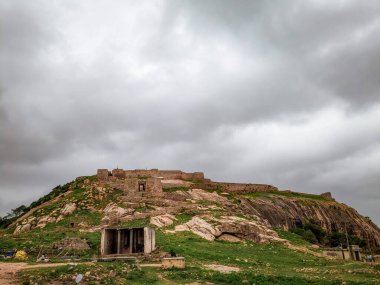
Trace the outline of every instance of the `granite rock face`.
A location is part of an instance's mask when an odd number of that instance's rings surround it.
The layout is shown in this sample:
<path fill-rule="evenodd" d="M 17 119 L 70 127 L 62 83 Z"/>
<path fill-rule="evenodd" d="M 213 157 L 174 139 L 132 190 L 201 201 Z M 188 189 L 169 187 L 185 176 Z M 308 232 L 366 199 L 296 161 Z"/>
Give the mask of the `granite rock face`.
<path fill-rule="evenodd" d="M 344 204 L 338 203 L 333 200 L 318 200 L 295 198 L 277 196 L 271 199 L 264 198 L 248 199 L 250 198 L 242 199 L 238 209 L 244 213 L 256 215 L 268 221 L 271 226 L 280 228 L 287 230 L 304 221 L 311 220 L 320 225 L 327 233 L 338 232 L 345 232 L 346 228 L 349 233 L 357 236 L 369 242 L 373 247 L 380 247 L 380 229 L 369 219 L 362 216 L 354 209 Z"/>
<path fill-rule="evenodd" d="M 172 233 L 180 231 L 190 231 L 199 236 L 205 239 L 212 241 L 216 239 L 219 239 L 227 241 L 236 242 L 242 240 L 250 240 L 259 243 L 275 242 L 286 243 L 288 242 L 286 240 L 279 238 L 278 234 L 274 231 L 266 224 L 258 221 L 248 220 L 247 219 L 234 216 L 223 216 L 219 218 L 211 216 L 204 216 L 200 217 L 196 216 L 186 223 L 175 227 L 174 231 L 166 231 Z"/>
<path fill-rule="evenodd" d="M 72 220 L 81 219 L 77 226 L 81 230 L 99 231 L 101 227 L 126 223 L 139 219 L 149 219 L 151 226 L 162 228 L 176 226 L 174 231 L 191 231 L 208 240 L 217 239 L 238 242 L 244 240 L 259 242 L 281 241 L 273 228 L 280 228 L 287 230 L 305 222 L 312 221 L 322 227 L 328 233 L 337 232 L 355 235 L 367 241 L 373 248 L 380 247 L 380 229 L 368 218 L 361 216 L 355 209 L 335 201 L 331 193 L 324 190 L 322 195 L 314 195 L 289 191 L 281 191 L 276 187 L 264 184 L 214 182 L 204 177 L 203 172 L 186 173 L 179 170 L 129 170 L 115 169 L 111 171 L 99 168 L 97 176 L 81 177 L 70 183 L 66 192 L 32 209 L 16 220 L 8 227 L 16 234 L 32 231 L 37 228 L 45 228 L 47 224 L 56 224 L 57 226 L 71 228 Z M 88 216 L 82 217 L 80 213 L 91 213 L 92 218 L 99 216 L 100 222 L 96 225 Z M 57 223 L 67 219 L 66 223 Z M 169 228 L 162 230 L 170 232 Z"/>

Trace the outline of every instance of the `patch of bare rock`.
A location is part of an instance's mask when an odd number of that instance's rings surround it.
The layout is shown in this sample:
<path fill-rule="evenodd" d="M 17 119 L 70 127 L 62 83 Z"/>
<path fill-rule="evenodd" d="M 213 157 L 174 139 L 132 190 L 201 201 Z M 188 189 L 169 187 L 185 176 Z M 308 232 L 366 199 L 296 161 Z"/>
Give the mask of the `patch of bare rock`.
<path fill-rule="evenodd" d="M 210 202 L 224 204 L 229 202 L 227 198 L 218 194 L 219 193 L 213 192 L 209 192 L 202 189 L 191 189 L 187 191 L 177 191 L 170 193 L 166 193 L 166 195 L 170 200 L 179 201 L 190 201 L 194 203 L 198 201 L 208 201 Z"/>
<path fill-rule="evenodd" d="M 242 239 L 238 237 L 231 234 L 225 233 L 224 233 L 218 237 L 218 240 L 222 241 L 231 242 L 240 242 L 241 240 Z"/>
<path fill-rule="evenodd" d="M 62 210 L 61 209 L 61 214 L 64 215 L 68 215 L 73 213 L 77 208 L 76 204 L 72 202 L 67 204 L 66 204 Z"/>
<path fill-rule="evenodd" d="M 163 214 L 165 215 L 161 215 L 153 217 L 150 218 L 150 223 L 160 228 L 163 227 L 168 226 L 174 223 L 175 220 L 177 220 L 174 215 L 168 214 Z"/>
<path fill-rule="evenodd" d="M 236 267 L 228 266 L 217 264 L 207 264 L 203 266 L 208 269 L 210 269 L 216 271 L 220 271 L 218 272 L 224 273 L 239 272 L 240 270 L 240 268 Z"/>
<path fill-rule="evenodd" d="M 109 203 L 104 209 L 103 211 L 106 216 L 112 215 L 115 216 L 121 217 L 132 214 L 134 211 L 133 209 L 127 208 L 123 208 L 113 203 Z"/>
<path fill-rule="evenodd" d="M 114 203 L 109 203 L 103 210 L 104 216 L 102 219 L 102 223 L 110 223 L 108 222 L 114 219 L 119 219 L 128 216 L 132 215 L 135 211 L 134 209 L 130 208 L 123 208 L 119 206 Z"/>
<path fill-rule="evenodd" d="M 260 221 L 256 221 L 234 216 L 223 216 L 219 218 L 208 216 L 196 216 L 186 223 L 176 226 L 174 230 L 166 230 L 167 233 L 173 233 L 183 231 L 190 231 L 199 236 L 209 241 L 220 240 L 231 242 L 238 242 L 242 240 L 250 240 L 258 243 L 277 242 L 285 244 L 290 243 L 286 240 L 280 238 L 276 232 L 269 228 L 267 224 Z"/>
<path fill-rule="evenodd" d="M 225 197 L 218 194 L 214 192 L 208 192 L 202 189 L 191 189 L 188 193 L 191 197 L 192 199 L 197 200 L 202 200 L 219 203 L 223 203 L 228 202 L 228 198 Z"/>
<path fill-rule="evenodd" d="M 69 215 L 76 211 L 77 207 L 76 203 L 70 202 L 65 205 L 62 209 L 57 209 L 53 211 L 48 215 L 43 216 L 39 217 L 30 216 L 24 219 L 18 224 L 17 225 L 13 233 L 13 234 L 17 234 L 29 231 L 34 228 L 44 228 L 48 223 L 57 222 L 63 220 L 65 216 Z"/>

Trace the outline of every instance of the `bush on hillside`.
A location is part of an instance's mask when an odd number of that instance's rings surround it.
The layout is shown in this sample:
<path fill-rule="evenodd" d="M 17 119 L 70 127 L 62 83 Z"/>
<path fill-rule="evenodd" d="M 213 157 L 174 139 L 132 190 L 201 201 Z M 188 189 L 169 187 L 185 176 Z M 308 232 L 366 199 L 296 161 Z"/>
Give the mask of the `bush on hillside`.
<path fill-rule="evenodd" d="M 46 202 L 51 200 L 68 191 L 71 183 L 68 183 L 64 185 L 63 186 L 59 185 L 52 189 L 52 191 L 47 194 L 36 201 L 32 202 L 27 208 L 24 204 L 14 209 L 12 209 L 10 213 L 3 217 L 0 217 L 0 229 L 4 229 L 6 228 L 16 220 L 23 215 L 32 209 Z"/>

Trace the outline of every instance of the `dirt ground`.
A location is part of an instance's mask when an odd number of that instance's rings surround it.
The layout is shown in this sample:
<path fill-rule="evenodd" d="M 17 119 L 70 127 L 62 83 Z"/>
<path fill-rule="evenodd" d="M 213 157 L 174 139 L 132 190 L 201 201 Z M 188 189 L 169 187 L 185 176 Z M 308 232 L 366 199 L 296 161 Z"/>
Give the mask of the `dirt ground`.
<path fill-rule="evenodd" d="M 67 263 L 48 263 L 32 265 L 28 265 L 27 263 L 16 263 L 10 262 L 8 263 L 4 262 L 0 262 L 0 284 L 3 285 L 9 285 L 16 284 L 16 275 L 17 271 L 24 269 L 34 268 L 41 267 L 55 267 L 65 265 L 67 265 Z"/>
<path fill-rule="evenodd" d="M 217 264 L 207 264 L 203 266 L 205 267 L 212 270 L 218 271 L 222 273 L 239 272 L 240 270 L 240 268 L 236 267 L 228 266 Z"/>

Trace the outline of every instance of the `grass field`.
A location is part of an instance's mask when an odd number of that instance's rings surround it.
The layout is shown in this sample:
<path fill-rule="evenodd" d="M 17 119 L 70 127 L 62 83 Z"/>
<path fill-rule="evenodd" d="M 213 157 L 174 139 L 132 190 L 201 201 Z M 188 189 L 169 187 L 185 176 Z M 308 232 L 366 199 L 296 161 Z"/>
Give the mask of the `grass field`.
<path fill-rule="evenodd" d="M 121 262 L 101 262 L 91 266 L 78 265 L 74 266 L 66 266 L 52 269 L 44 268 L 23 271 L 20 276 L 25 284 L 36 282 L 40 284 L 46 284 L 51 280 L 59 280 L 63 281 L 70 280 L 78 273 L 85 274 L 86 284 L 184 284 L 194 282 L 221 284 L 321 284 L 341 285 L 344 281 L 348 284 L 379 284 L 380 276 L 380 268 L 374 268 L 359 262 L 332 261 L 299 252 L 293 251 L 280 244 L 257 244 L 249 242 L 233 243 L 218 241 L 211 242 L 200 238 L 192 233 L 184 232 L 173 234 L 164 234 L 160 229 L 156 233 L 157 243 L 160 249 L 186 258 L 187 268 L 182 270 L 164 270 L 160 268 L 145 268 L 139 269 L 133 265 Z M 240 272 L 228 273 L 222 273 L 204 268 L 210 264 L 214 264 L 230 266 L 240 269 Z M 307 246 L 305 242 L 293 235 L 289 238 L 296 244 Z"/>

